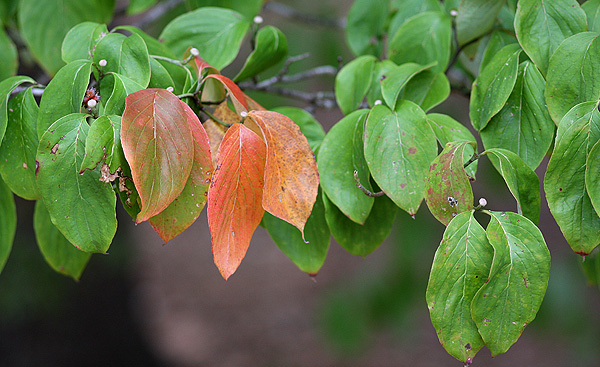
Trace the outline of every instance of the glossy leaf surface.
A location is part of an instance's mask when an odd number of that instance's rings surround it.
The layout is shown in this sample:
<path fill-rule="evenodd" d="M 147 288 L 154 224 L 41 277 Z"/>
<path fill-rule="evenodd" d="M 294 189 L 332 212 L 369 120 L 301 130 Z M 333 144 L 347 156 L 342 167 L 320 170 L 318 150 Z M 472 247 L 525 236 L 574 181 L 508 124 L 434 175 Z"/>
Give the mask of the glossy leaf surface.
<path fill-rule="evenodd" d="M 267 26 L 262 28 L 257 32 L 256 39 L 256 47 L 253 52 L 249 55 L 242 69 L 234 79 L 236 82 L 253 77 L 282 61 L 288 55 L 288 46 L 286 37 L 280 30 L 272 26 Z"/>
<path fill-rule="evenodd" d="M 17 215 L 16 208 L 12 192 L 0 177 L 0 210 L 3 214 L 0 218 L 0 273 L 5 265 L 11 251 L 17 225 Z"/>
<path fill-rule="evenodd" d="M 434 65 L 433 64 L 423 65 L 412 63 L 405 63 L 394 69 L 385 75 L 385 77 L 381 82 L 381 89 L 384 100 L 388 107 L 395 110 L 396 104 L 401 94 L 408 83 L 411 79 L 421 72 L 430 68 Z"/>
<path fill-rule="evenodd" d="M 105 73 L 113 72 L 132 80 L 139 84 L 144 88 L 147 87 L 150 80 L 150 63 L 148 51 L 145 42 L 139 35 L 134 33 L 128 37 L 118 33 L 110 33 L 101 39 L 98 43 L 94 51 L 94 61 L 97 65 L 101 60 L 106 60 L 107 64 L 103 69 Z"/>
<path fill-rule="evenodd" d="M 347 64 L 337 73 L 335 81 L 336 100 L 342 112 L 346 115 L 359 108 L 372 83 L 379 83 L 379 80 L 375 81 L 371 81 L 371 75 L 373 74 L 376 58 L 370 55 L 356 58 Z"/>
<path fill-rule="evenodd" d="M 61 50 L 61 55 L 62 59 L 65 63 L 69 63 L 73 61 L 82 59 L 87 60 L 92 58 L 95 47 L 102 38 L 108 34 L 108 30 L 106 25 L 93 22 L 82 22 L 70 29 L 63 40 Z"/>
<path fill-rule="evenodd" d="M 11 94 L 13 90 L 21 84 L 26 83 L 34 83 L 34 80 L 29 77 L 25 76 L 14 76 L 0 82 L 0 144 L 2 143 L 5 132 L 7 128 L 8 120 L 8 102 Z"/>
<path fill-rule="evenodd" d="M 85 169 L 94 170 L 98 164 L 107 164 L 111 173 L 115 173 L 118 168 L 122 165 L 121 159 L 122 151 L 120 135 L 121 127 L 121 117 L 113 115 L 109 116 L 104 115 L 97 119 L 90 127 L 85 144 L 85 154 L 81 165 L 80 172 L 83 173 Z"/>

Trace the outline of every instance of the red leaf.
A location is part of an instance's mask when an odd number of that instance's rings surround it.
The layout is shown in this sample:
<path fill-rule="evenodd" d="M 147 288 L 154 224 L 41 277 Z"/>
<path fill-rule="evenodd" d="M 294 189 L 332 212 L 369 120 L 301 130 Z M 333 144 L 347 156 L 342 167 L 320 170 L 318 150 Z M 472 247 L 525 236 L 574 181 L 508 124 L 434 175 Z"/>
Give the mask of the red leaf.
<path fill-rule="evenodd" d="M 211 233 L 214 260 L 222 275 L 226 279 L 235 272 L 246 253 L 253 233 L 260 222 L 264 213 L 261 205 L 263 188 L 266 147 L 263 141 L 253 132 L 241 124 L 234 124 L 226 133 L 219 150 L 217 160 L 218 164 L 213 176 L 213 180 L 209 190 L 208 211 L 208 222 Z"/>
<path fill-rule="evenodd" d="M 210 74 L 205 77 L 205 81 L 209 78 L 213 78 L 219 80 L 224 86 L 228 91 L 233 103 L 237 113 L 248 111 L 248 105 L 246 100 L 246 96 L 237 85 L 230 79 L 222 75 Z"/>
<path fill-rule="evenodd" d="M 213 169 L 210 146 L 207 134 L 197 116 L 189 106 L 183 102 L 181 102 L 188 119 L 193 136 L 194 150 L 194 156 L 193 163 L 190 175 L 184 188 L 180 195 L 164 210 L 155 216 L 149 219 L 150 224 L 166 243 L 189 227 L 197 218 L 206 204 L 211 177 Z"/>
<path fill-rule="evenodd" d="M 267 147 L 267 154 L 265 170 L 265 181 L 262 206 L 265 210 L 297 227 L 303 233 L 305 224 L 311 213 L 318 192 L 319 178 L 315 158 L 306 138 L 295 123 L 284 115 L 270 111 L 252 111 L 247 115 L 258 124 L 263 134 Z"/>
<path fill-rule="evenodd" d="M 194 154 L 193 139 L 190 127 L 192 123 L 175 95 L 163 89 L 145 89 L 129 95 L 126 99 L 126 106 L 122 119 L 121 140 L 126 159 L 131 167 L 133 180 L 141 200 L 141 210 L 135 222 L 140 223 L 161 212 L 176 198 L 180 195 L 188 179 L 192 166 Z"/>

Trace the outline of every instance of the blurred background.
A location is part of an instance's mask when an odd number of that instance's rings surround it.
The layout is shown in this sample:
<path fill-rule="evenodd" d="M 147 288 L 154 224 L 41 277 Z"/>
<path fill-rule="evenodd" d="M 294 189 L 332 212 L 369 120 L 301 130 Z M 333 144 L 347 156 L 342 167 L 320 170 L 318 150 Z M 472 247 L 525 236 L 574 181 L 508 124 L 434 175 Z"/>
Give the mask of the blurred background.
<path fill-rule="evenodd" d="M 125 211 L 119 211 L 119 230 L 108 255 L 94 255 L 78 283 L 54 272 L 46 265 L 36 245 L 32 225 L 33 203 L 18 199 L 18 228 L 13 250 L 0 279 L 0 366 L 230 366 L 338 367 L 347 366 L 461 366 L 440 345 L 430 321 L 425 296 L 429 270 L 444 227 L 431 216 L 423 203 L 415 219 L 400 211 L 392 235 L 375 252 L 364 259 L 351 255 L 333 241 L 324 267 L 314 280 L 299 270 L 277 247 L 262 228 L 257 229 L 246 257 L 235 274 L 225 283 L 212 261 L 211 246 L 205 211 L 193 226 L 166 246 L 147 223 L 135 226 Z M 548 291 L 537 317 L 526 329 L 519 341 L 505 354 L 492 359 L 484 347 L 475 358 L 476 366 L 600 366 L 600 291 L 587 283 L 579 257 L 570 250 L 543 200 L 540 226 L 553 258 Z M 264 10 L 265 24 L 277 25 L 287 36 L 291 56 L 311 52 L 311 57 L 292 66 L 291 74 L 320 65 L 337 65 L 338 55 L 346 62 L 352 60 L 340 29 L 296 21 L 278 12 Z M 482 158 L 474 188 L 476 198 L 485 197 L 491 210 L 515 210 L 516 204 L 487 159 Z M 352 1 L 348 0 L 279 0 L 300 12 L 328 19 L 344 19 Z M 448 114 L 468 125 L 468 99 L 454 95 L 435 111 Z M 283 97 L 250 94 L 266 107 L 304 105 Z M 333 77 L 323 77 L 316 81 L 299 83 L 291 87 L 312 91 L 333 89 Z M 327 130 L 343 116 L 338 110 L 317 110 L 315 116 Z M 224 74 L 234 76 L 250 49 L 246 44 L 237 63 L 225 69 Z M 131 23 L 132 18 L 116 18 L 115 24 Z M 172 11 L 171 18 L 186 10 L 183 6 Z M 166 20 L 155 23 L 154 30 L 161 30 Z M 543 176 L 546 161 L 537 172 Z"/>

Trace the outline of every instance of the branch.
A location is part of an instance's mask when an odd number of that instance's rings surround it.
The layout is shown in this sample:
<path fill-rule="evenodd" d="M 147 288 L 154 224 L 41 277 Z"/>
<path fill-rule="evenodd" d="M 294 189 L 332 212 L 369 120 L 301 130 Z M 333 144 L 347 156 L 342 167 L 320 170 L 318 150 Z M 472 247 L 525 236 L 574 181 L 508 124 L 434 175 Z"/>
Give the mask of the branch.
<path fill-rule="evenodd" d="M 323 75 L 336 75 L 338 70 L 332 66 L 327 65 L 323 66 L 316 67 L 312 69 L 292 75 L 278 75 L 258 83 L 240 83 L 240 87 L 243 88 L 248 87 L 252 84 L 259 89 L 263 89 L 278 83 L 289 83 L 306 80 Z"/>
<path fill-rule="evenodd" d="M 309 24 L 340 29 L 345 29 L 346 25 L 345 19 L 335 19 L 304 13 L 301 12 L 287 5 L 274 1 L 269 1 L 264 5 L 263 9 L 271 12 L 286 18 Z"/>
<path fill-rule="evenodd" d="M 386 192 L 382 191 L 373 193 L 361 184 L 360 180 L 358 176 L 358 171 L 354 169 L 354 177 L 355 185 L 366 195 L 370 197 L 380 197 L 386 194 L 384 193 Z"/>
<path fill-rule="evenodd" d="M 320 107 L 330 109 L 334 108 L 338 105 L 335 100 L 335 94 L 332 92 L 322 91 L 310 93 L 287 88 L 270 86 L 262 87 L 260 88 L 252 84 L 246 84 L 243 89 L 261 91 L 295 99 L 310 103 L 316 107 Z"/>

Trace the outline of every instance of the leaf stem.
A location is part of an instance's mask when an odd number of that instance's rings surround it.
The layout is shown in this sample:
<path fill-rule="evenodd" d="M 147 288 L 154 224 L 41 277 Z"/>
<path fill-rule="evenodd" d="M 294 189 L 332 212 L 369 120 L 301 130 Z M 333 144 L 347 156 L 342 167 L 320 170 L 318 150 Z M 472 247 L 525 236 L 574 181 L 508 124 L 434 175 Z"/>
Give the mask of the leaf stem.
<path fill-rule="evenodd" d="M 480 155 L 475 152 L 471 158 L 464 164 L 464 168 L 468 167 L 471 163 L 475 162 L 480 156 L 484 154 L 483 152 L 481 155 Z"/>
<path fill-rule="evenodd" d="M 201 107 L 200 110 L 202 112 L 205 114 L 214 121 L 226 127 L 230 127 L 233 125 L 231 124 L 225 123 L 215 116 L 210 112 L 204 109 L 204 107 Z"/>
<path fill-rule="evenodd" d="M 358 176 L 358 171 L 354 169 L 354 180 L 357 187 L 366 195 L 370 197 L 380 197 L 386 194 L 384 193 L 386 192 L 382 191 L 373 193 L 362 185 Z"/>

